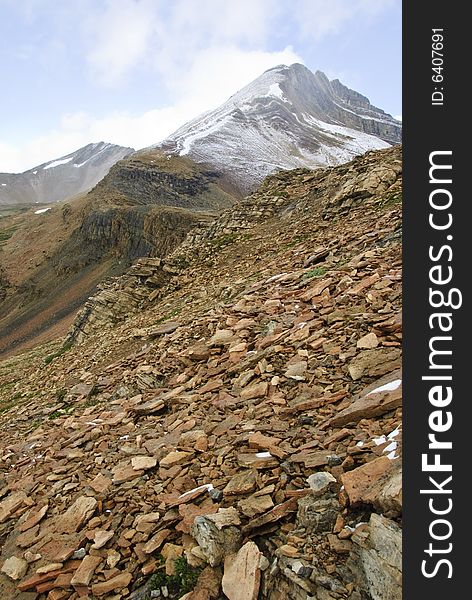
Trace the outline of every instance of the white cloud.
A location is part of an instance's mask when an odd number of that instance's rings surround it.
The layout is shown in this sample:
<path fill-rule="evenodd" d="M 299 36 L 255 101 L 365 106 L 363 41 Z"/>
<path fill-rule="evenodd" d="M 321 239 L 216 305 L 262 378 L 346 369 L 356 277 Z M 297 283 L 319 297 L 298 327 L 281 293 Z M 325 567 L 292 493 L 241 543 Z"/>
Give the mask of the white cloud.
<path fill-rule="evenodd" d="M 157 3 L 150 0 L 108 0 L 104 9 L 101 13 L 91 15 L 87 23 L 90 47 L 87 54 L 87 59 L 94 72 L 100 79 L 102 83 L 113 85 L 120 81 L 124 75 L 137 65 L 140 61 L 145 60 L 150 42 L 155 32 L 155 21 L 157 17 Z"/>
<path fill-rule="evenodd" d="M 141 67 L 151 68 L 157 73 L 175 78 L 185 74 L 194 61 L 194 55 L 206 48 L 233 45 L 244 47 L 248 50 L 263 47 L 269 34 L 271 22 L 278 12 L 272 9 L 273 0 L 242 0 L 227 2 L 216 0 L 175 0 L 171 3 L 160 0 L 107 0 L 104 10 L 89 16 L 86 26 L 87 59 L 93 73 L 101 84 L 117 86 L 135 69 Z"/>
<path fill-rule="evenodd" d="M 142 71 L 140 84 L 148 79 L 158 83 L 163 93 L 156 95 L 155 105 L 140 114 L 129 112 L 112 112 L 104 117 L 80 112 L 62 115 L 55 129 L 19 146 L 0 141 L 0 169 L 6 171 L 20 171 L 66 154 L 92 141 L 105 141 L 138 148 L 157 143 L 185 122 L 204 111 L 215 107 L 267 69 L 276 65 L 303 61 L 293 47 L 277 48 L 279 28 L 289 30 L 291 39 L 317 41 L 355 25 L 357 20 L 373 19 L 384 10 L 399 4 L 398 0 L 263 0 L 172 0 L 83 0 L 77 5 L 76 28 L 79 39 L 72 44 L 85 62 L 72 65 L 77 69 L 88 68 L 93 85 L 116 88 L 116 94 L 138 71 Z M 71 31 L 71 9 L 52 11 L 64 26 L 56 31 Z M 33 15 L 41 11 L 38 0 L 25 0 L 25 4 Z M 54 0 L 42 0 L 45 4 L 56 7 Z M 63 52 L 55 49 L 56 56 L 62 56 Z M 64 52 L 69 50 L 66 42 Z"/>
<path fill-rule="evenodd" d="M 279 64 L 290 64 L 303 61 L 290 46 L 279 52 L 244 51 L 234 46 L 223 47 L 207 48 L 196 54 L 185 78 L 172 80 L 171 84 L 179 100 L 168 106 L 147 111 L 141 114 L 133 114 L 115 112 L 103 118 L 98 118 L 84 112 L 64 114 L 61 118 L 56 129 L 18 148 L 0 143 L 0 163 L 4 171 L 17 172 L 26 170 L 46 161 L 63 156 L 91 142 L 104 141 L 132 147 L 137 149 L 158 143 L 190 119 L 205 111 L 216 107 L 267 69 Z"/>

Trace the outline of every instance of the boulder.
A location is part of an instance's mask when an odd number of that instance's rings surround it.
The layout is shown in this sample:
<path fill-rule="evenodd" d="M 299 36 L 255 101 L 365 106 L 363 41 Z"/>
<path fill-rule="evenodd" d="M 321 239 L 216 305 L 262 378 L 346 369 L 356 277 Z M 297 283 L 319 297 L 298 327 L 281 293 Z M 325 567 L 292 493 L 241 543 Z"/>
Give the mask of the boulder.
<path fill-rule="evenodd" d="M 402 468 L 401 461 L 397 459 L 391 460 L 383 455 L 341 476 L 342 483 L 352 505 L 361 504 L 370 504 L 380 511 L 401 514 L 402 510 Z"/>
<path fill-rule="evenodd" d="M 402 600 L 402 536 L 401 529 L 391 520 L 373 513 L 367 527 L 367 536 L 358 537 L 355 533 L 352 538 L 353 543 L 353 549 L 349 557 L 347 564 L 356 578 L 356 582 L 363 591 L 367 593 L 372 600 Z"/>
<path fill-rule="evenodd" d="M 222 582 L 223 592 L 229 600 L 256 600 L 258 596 L 261 578 L 260 563 L 261 553 L 254 542 L 249 541 L 236 553 L 226 557 L 224 564 L 224 570 Z"/>

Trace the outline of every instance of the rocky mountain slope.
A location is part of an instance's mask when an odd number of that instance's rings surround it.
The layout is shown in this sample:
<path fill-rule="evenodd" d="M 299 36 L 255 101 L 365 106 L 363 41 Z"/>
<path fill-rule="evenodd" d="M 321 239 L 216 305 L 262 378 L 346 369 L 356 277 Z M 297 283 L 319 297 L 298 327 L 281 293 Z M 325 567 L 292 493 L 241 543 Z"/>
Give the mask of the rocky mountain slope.
<path fill-rule="evenodd" d="M 108 172 L 115 163 L 134 151 L 133 149 L 103 142 L 89 144 L 72 153 L 58 159 L 44 163 L 20 174 L 6 173 L 0 173 L 0 205 L 47 203 L 55 203 L 76 196 L 93 188 Z"/>
<path fill-rule="evenodd" d="M 169 152 L 187 155 L 198 162 L 203 162 L 227 175 L 235 186 L 244 193 L 250 192 L 267 175 L 275 170 L 336 165 L 368 150 L 384 148 L 401 141 L 401 124 L 388 114 L 372 105 L 367 98 L 345 86 L 337 80 L 330 81 L 320 70 L 314 74 L 300 63 L 289 66 L 282 65 L 271 69 L 234 95 L 216 110 L 210 111 L 186 124 L 158 146 Z"/>
<path fill-rule="evenodd" d="M 0 363 L 0 542 L 0 596 L 13 600 L 144 599 L 159 597 L 201 599 L 401 600 L 401 149 L 397 147 L 367 154 L 337 168 L 286 172 L 269 177 L 251 197 L 238 203 L 209 226 L 193 229 L 183 244 L 163 260 L 141 259 L 123 276 L 109 281 L 77 318 L 66 345 L 58 341 Z"/>
<path fill-rule="evenodd" d="M 224 188 L 225 184 L 215 173 L 194 163 L 186 157 L 168 157 L 155 150 L 138 156 L 134 155 L 114 165 L 107 176 L 87 195 L 70 203 L 63 203 L 45 212 L 33 209 L 0 220 L 0 260 L 0 353 L 10 351 L 25 343 L 34 344 L 36 339 L 52 339 L 69 326 L 75 313 L 93 291 L 96 285 L 108 276 L 121 274 L 137 257 L 161 257 L 173 250 L 185 237 L 191 228 L 210 221 L 236 200 Z"/>

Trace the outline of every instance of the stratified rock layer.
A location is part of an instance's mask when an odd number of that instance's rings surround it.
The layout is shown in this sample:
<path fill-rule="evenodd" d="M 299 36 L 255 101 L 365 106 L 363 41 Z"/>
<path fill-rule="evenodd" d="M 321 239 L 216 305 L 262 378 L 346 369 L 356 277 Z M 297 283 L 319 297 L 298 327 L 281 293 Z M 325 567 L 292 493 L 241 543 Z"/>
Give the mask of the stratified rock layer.
<path fill-rule="evenodd" d="M 58 342 L 0 363 L 0 542 L 0 596 L 14 600 L 76 600 L 80 597 L 112 599 L 143 598 L 152 591 L 192 600 L 225 598 L 386 600 L 401 598 L 401 370 L 401 152 L 397 148 L 365 155 L 342 167 L 315 172 L 305 170 L 273 176 L 252 196 L 207 228 L 191 234 L 177 252 L 163 261 L 142 261 L 90 300 L 88 316 L 82 313 L 71 333 L 72 348 L 61 348 Z"/>

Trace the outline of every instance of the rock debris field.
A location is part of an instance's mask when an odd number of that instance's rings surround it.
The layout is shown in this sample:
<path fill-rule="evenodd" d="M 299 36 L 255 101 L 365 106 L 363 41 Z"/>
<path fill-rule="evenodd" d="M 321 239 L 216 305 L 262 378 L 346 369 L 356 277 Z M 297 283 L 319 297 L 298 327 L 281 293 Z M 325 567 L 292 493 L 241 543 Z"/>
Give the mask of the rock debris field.
<path fill-rule="evenodd" d="M 255 193 L 227 211 L 213 224 L 192 233 L 178 250 L 164 260 L 140 259 L 125 276 L 108 281 L 77 318 L 66 345 L 56 342 L 0 363 L 0 599 L 44 600 L 184 598 L 188 600 L 316 599 L 401 600 L 401 418 L 402 390 L 401 359 L 401 147 L 366 154 L 343 166 L 312 171 L 301 169 L 269 176 Z"/>

